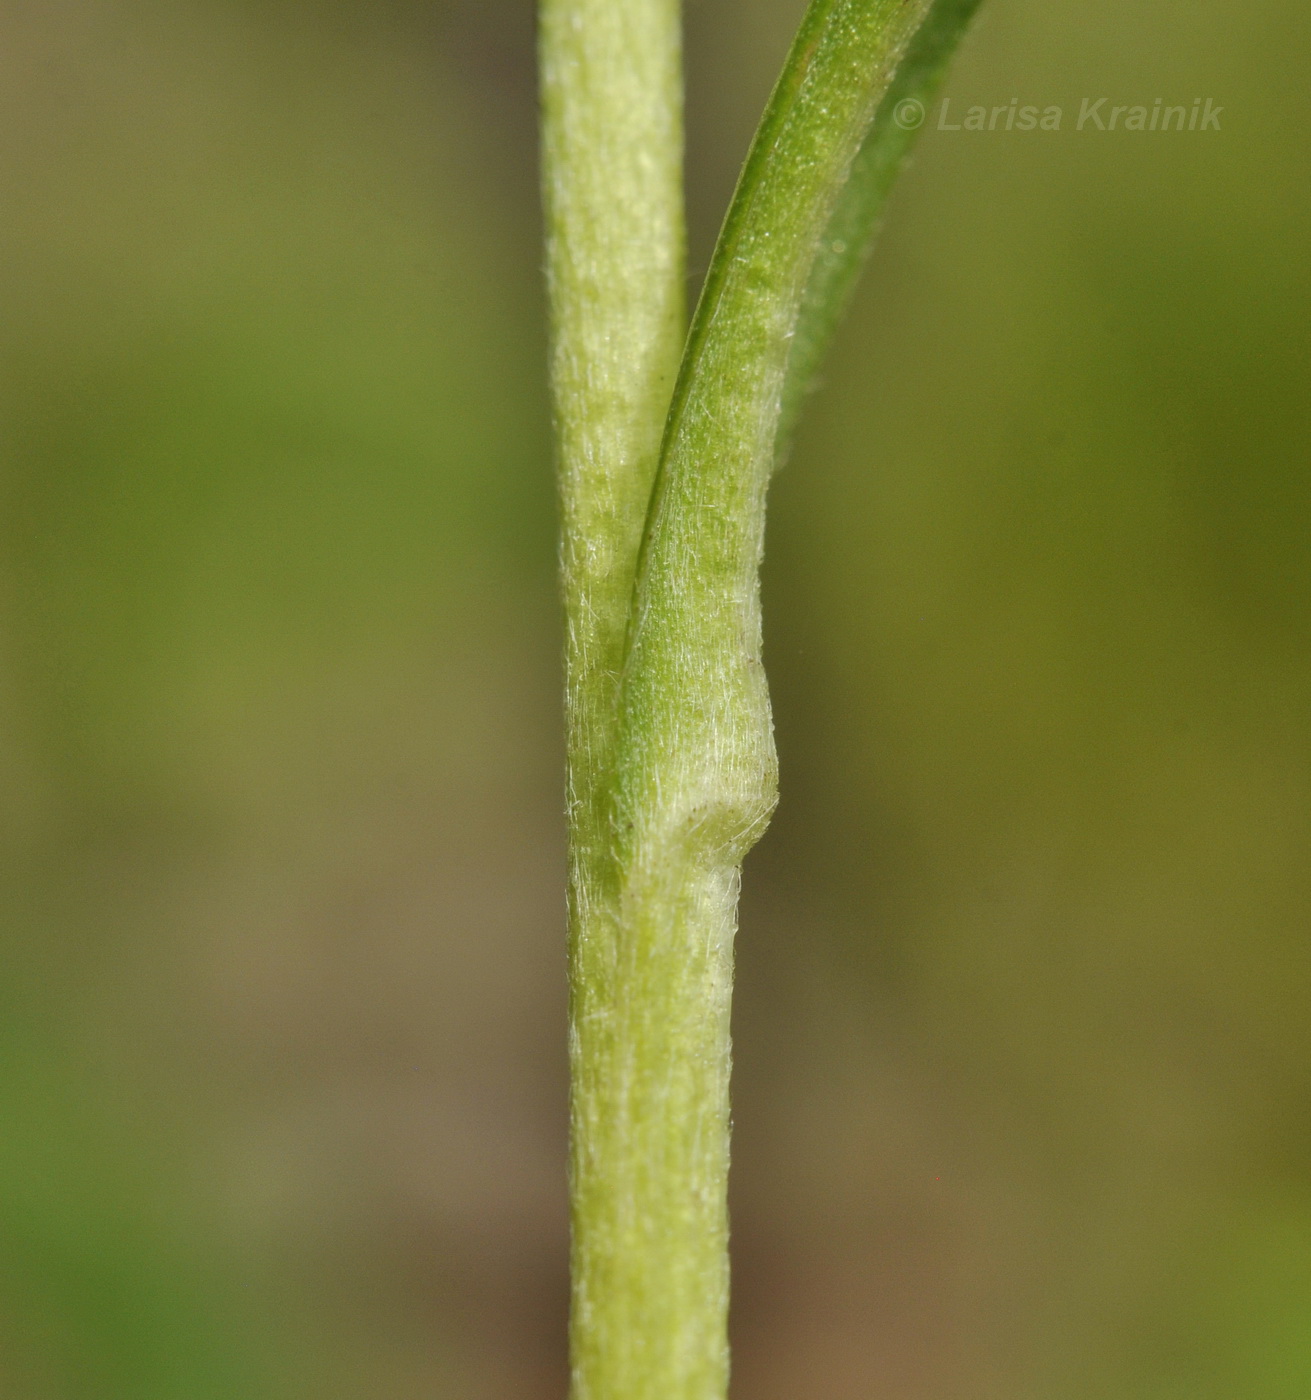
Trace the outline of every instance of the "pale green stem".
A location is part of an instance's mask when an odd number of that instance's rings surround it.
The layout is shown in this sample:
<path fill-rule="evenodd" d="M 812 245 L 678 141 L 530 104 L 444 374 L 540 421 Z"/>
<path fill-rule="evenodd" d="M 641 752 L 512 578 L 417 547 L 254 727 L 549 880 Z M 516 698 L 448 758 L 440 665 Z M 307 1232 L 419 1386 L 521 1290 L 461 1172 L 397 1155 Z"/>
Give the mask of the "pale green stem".
<path fill-rule="evenodd" d="M 668 406 L 686 330 L 679 6 L 676 0 L 542 0 L 540 15 L 544 187 L 552 342 L 552 373 L 562 526 L 562 584 L 567 625 L 567 687 L 571 806 L 589 801 L 605 771 L 636 560 Z"/>
<path fill-rule="evenodd" d="M 573 1400 L 723 1400 L 727 1390 L 729 1017 L 739 862 L 768 822 L 776 792 L 772 726 L 760 655 L 759 577 L 766 491 L 786 402 L 792 406 L 828 338 L 859 256 L 839 233 L 849 225 L 864 245 L 906 143 L 873 124 L 918 27 L 932 14 L 928 38 L 908 64 L 907 92 L 930 89 L 973 0 L 812 0 L 753 145 L 716 251 L 659 438 L 677 355 L 682 254 L 677 6 L 645 0 L 543 0 L 542 44 L 553 373 L 561 472 L 568 679 L 573 1297 L 571 1332 Z M 866 191 L 844 194 L 861 146 Z"/>
<path fill-rule="evenodd" d="M 685 333 L 680 24 L 678 0 L 542 0 L 540 11 L 544 185 L 552 340 L 552 374 L 562 523 L 562 583 L 566 631 L 566 733 L 568 768 L 572 1275 L 571 1348 L 574 1400 L 628 1396 L 626 1347 L 664 1326 L 633 1303 L 651 1267 L 627 1236 L 625 1221 L 634 1212 L 660 1226 L 659 1211 L 637 1181 L 623 1126 L 623 1092 L 613 1072 L 615 1046 L 629 1042 L 631 1008 L 618 999 L 612 972 L 619 938 L 612 830 L 613 746 L 622 658 L 642 529 Z M 624 1313 L 623 1333 L 616 1330 L 616 1309 Z"/>

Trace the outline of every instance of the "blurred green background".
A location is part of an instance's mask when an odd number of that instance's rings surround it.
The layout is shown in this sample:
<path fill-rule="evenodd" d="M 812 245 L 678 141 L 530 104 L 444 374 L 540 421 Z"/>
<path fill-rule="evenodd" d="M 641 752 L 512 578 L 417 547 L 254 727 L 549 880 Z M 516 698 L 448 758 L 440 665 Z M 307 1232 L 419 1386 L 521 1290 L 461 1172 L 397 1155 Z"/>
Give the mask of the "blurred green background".
<path fill-rule="evenodd" d="M 0 1395 L 18 1400 L 542 1400 L 563 1396 L 565 1289 L 561 759 L 529 0 L 3 0 L 0 14 Z M 783 806 L 746 871 L 736 1023 L 735 1396 L 744 1400 L 1295 1400 L 1311 1395 L 1311 431 L 1311 88 L 1311 16 L 1292 0 L 1075 6 L 1066 0 L 991 0 L 947 87 L 956 115 L 970 104 L 1063 106 L 1058 133 L 926 133 L 793 459 L 774 487 L 765 580 L 766 639 L 783 769 Z M 739 161 L 799 11 L 799 0 L 691 0 L 688 15 L 693 271 L 703 269 Z M 1223 105 L 1220 133 L 1076 133 L 1081 99 Z"/>

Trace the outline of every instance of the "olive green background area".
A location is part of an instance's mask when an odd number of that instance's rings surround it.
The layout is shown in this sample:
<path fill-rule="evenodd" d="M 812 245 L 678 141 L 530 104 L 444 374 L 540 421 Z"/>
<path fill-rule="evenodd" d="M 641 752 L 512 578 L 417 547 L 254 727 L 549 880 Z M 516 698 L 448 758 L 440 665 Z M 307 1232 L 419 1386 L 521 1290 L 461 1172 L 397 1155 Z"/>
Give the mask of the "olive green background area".
<path fill-rule="evenodd" d="M 558 635 L 533 120 L 532 11 L 524 1 L 4 0 L 0 24 L 0 1394 L 18 1400 L 555 1400 L 564 1395 L 564 1011 Z M 1098 5 L 991 0 L 947 87 L 956 113 L 972 103 L 1062 105 L 1057 133 L 925 133 L 792 460 L 773 488 L 764 613 L 782 768 L 783 805 L 745 872 L 736 1025 L 734 1394 L 743 1400 L 1296 1400 L 1311 1393 L 1311 394 L 1310 19 L 1292 0 Z M 781 0 L 695 0 L 688 8 L 693 269 L 699 269 L 799 7 Z M 1223 105 L 1220 133 L 1076 133 L 1081 99 Z"/>

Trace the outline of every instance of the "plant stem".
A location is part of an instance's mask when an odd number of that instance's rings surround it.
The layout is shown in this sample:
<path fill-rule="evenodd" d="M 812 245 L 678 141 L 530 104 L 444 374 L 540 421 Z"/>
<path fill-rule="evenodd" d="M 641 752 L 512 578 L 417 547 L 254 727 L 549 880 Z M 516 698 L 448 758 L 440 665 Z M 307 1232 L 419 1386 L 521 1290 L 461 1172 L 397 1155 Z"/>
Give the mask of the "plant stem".
<path fill-rule="evenodd" d="M 633 1019 L 650 1013 L 632 1002 L 614 975 L 622 931 L 614 889 L 613 750 L 623 652 L 641 535 L 686 327 L 682 174 L 681 42 L 678 0 L 543 0 L 540 12 L 544 185 L 552 340 L 552 375 L 562 523 L 561 569 L 566 631 L 566 736 L 568 771 L 571 1120 L 571 1363 L 574 1400 L 637 1396 L 636 1376 L 661 1373 L 641 1353 L 676 1330 L 661 1270 L 633 1233 L 666 1230 L 667 1203 L 654 1200 L 628 1128 L 625 1060 L 633 1048 Z M 669 1164 L 681 1184 L 687 1174 Z"/>
<path fill-rule="evenodd" d="M 614 1366 L 604 1400 L 720 1400 L 727 1390 L 727 1192 L 732 951 L 741 859 L 764 829 L 776 799 L 776 769 L 768 695 L 760 658 L 759 565 L 763 548 L 764 510 L 792 338 L 822 235 L 897 62 L 928 7 L 928 0 L 819 0 L 807 13 L 744 169 L 698 309 L 673 402 L 644 538 L 625 671 L 616 751 L 616 958 L 602 997 L 623 1012 L 603 1050 L 613 1157 L 628 1190 L 618 1205 L 604 1302 Z"/>
<path fill-rule="evenodd" d="M 543 0 L 541 31 L 553 382 L 561 474 L 569 764 L 572 1299 L 572 1400 L 723 1400 L 727 1389 L 729 1016 L 740 861 L 767 825 L 777 794 L 769 700 L 760 661 L 759 580 L 766 489 L 779 443 L 832 329 L 909 138 L 875 118 L 909 49 L 900 97 L 929 92 L 977 0 L 812 0 L 759 128 L 721 234 L 680 366 L 682 251 L 677 5 L 670 0 Z"/>

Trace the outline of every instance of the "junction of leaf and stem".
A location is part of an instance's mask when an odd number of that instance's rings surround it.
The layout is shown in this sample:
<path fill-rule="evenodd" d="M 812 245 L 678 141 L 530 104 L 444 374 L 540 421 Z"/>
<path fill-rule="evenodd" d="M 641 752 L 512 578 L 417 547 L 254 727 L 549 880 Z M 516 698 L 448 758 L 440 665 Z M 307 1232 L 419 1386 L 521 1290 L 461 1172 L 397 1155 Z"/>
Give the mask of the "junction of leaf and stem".
<path fill-rule="evenodd" d="M 540 38 L 553 390 L 561 504 L 568 775 L 572 1279 L 572 1400 L 723 1400 L 727 1390 L 729 1031 L 733 944 L 741 859 L 764 830 L 776 800 L 776 763 L 761 649 L 759 582 L 767 485 L 877 229 L 885 199 L 915 135 L 895 114 L 931 98 L 979 0 L 811 0 L 749 152 L 689 329 L 685 328 L 680 14 L 676 0 L 542 0 Z"/>

